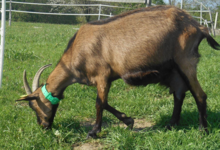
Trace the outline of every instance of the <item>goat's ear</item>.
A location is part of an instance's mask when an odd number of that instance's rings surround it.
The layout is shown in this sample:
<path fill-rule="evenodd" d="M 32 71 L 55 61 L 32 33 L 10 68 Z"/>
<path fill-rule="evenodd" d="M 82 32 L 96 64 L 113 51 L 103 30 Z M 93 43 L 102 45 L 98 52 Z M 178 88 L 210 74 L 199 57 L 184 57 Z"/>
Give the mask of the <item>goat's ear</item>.
<path fill-rule="evenodd" d="M 36 94 L 33 95 L 31 94 L 26 96 L 19 98 L 21 99 L 15 100 L 18 101 L 27 101 L 34 100 L 38 99 L 38 95 Z"/>

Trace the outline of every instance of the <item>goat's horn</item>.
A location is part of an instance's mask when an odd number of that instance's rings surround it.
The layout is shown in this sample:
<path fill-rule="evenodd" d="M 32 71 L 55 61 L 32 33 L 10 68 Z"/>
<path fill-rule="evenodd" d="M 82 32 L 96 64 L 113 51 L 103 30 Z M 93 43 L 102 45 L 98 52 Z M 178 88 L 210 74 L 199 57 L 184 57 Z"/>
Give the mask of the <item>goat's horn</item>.
<path fill-rule="evenodd" d="M 47 68 L 53 64 L 49 64 L 47 65 L 46 65 L 40 68 L 35 75 L 32 86 L 33 93 L 39 86 L 39 79 L 42 72 Z"/>
<path fill-rule="evenodd" d="M 32 92 L 29 85 L 27 81 L 26 74 L 26 70 L 24 70 L 23 75 L 23 81 L 25 90 L 27 94 L 28 95 L 32 93 Z"/>

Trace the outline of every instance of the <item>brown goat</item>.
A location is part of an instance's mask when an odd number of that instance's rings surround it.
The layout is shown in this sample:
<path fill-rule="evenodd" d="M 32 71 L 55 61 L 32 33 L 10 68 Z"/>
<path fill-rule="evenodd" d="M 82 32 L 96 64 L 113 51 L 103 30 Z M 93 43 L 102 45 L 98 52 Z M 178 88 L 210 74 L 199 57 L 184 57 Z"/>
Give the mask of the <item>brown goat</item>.
<path fill-rule="evenodd" d="M 211 47 L 215 49 L 220 49 L 220 45 L 209 35 L 208 29 L 200 25 L 186 12 L 177 8 L 169 6 L 156 6 L 134 10 L 105 20 L 97 21 L 83 25 L 70 41 L 62 57 L 56 67 L 46 81 L 46 90 L 51 93 L 53 98 L 62 99 L 64 90 L 70 85 L 74 83 L 79 83 L 98 87 L 97 88 L 96 108 L 97 112 L 95 125 L 92 130 L 88 133 L 88 137 L 96 137 L 96 133 L 101 132 L 102 116 L 104 109 L 112 113 L 120 120 L 132 128 L 134 123 L 133 119 L 118 111 L 110 106 L 107 101 L 108 94 L 112 81 L 121 78 L 127 83 L 131 85 L 146 85 L 152 83 L 160 83 L 170 88 L 170 92 L 174 97 L 174 108 L 172 117 L 168 127 L 177 124 L 179 120 L 181 111 L 181 107 L 187 90 L 190 90 L 195 99 L 199 112 L 200 127 L 204 128 L 207 133 L 207 129 L 206 100 L 207 96 L 202 89 L 197 79 L 197 74 L 196 69 L 199 58 L 198 47 L 202 39 L 206 38 Z M 25 78 L 24 80 L 25 86 L 30 95 L 24 97 L 18 100 L 28 100 L 31 108 L 36 112 L 38 123 L 46 128 L 50 128 L 52 124 L 59 103 L 52 104 L 42 91 L 43 87 L 36 88 L 32 94 Z M 38 86 L 38 80 L 42 71 L 49 66 L 46 66 L 37 73 L 36 85 Z"/>

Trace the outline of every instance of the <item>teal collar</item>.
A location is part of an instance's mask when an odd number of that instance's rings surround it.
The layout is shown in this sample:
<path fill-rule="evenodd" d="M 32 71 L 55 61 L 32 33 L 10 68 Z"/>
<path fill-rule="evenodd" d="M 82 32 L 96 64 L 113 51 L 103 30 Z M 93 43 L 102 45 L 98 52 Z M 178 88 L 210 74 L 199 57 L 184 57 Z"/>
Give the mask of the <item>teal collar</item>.
<path fill-rule="evenodd" d="M 55 105 L 59 103 L 61 99 L 56 98 L 58 97 L 53 97 L 51 92 L 48 92 L 46 89 L 46 83 L 41 89 L 42 92 L 46 99 L 50 101 L 53 105 Z"/>

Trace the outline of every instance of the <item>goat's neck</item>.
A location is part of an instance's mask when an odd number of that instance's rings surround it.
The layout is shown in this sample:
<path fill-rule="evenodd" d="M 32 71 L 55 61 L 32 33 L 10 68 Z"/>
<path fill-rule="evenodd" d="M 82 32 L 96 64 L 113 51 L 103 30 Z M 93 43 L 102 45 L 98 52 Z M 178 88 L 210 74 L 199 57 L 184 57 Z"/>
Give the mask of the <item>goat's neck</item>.
<path fill-rule="evenodd" d="M 62 65 L 62 63 L 59 63 L 53 71 L 49 76 L 46 83 L 47 84 L 46 87 L 47 91 L 52 93 L 53 96 L 58 97 L 62 97 L 62 95 L 65 89 L 68 85 L 72 84 L 72 74 L 70 70 L 66 65 Z"/>

